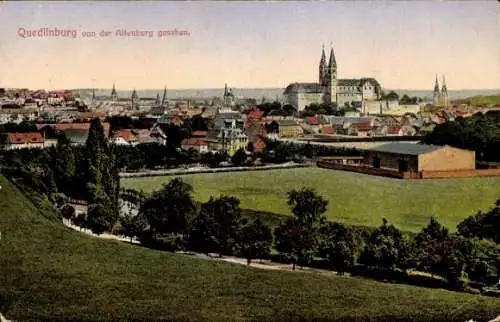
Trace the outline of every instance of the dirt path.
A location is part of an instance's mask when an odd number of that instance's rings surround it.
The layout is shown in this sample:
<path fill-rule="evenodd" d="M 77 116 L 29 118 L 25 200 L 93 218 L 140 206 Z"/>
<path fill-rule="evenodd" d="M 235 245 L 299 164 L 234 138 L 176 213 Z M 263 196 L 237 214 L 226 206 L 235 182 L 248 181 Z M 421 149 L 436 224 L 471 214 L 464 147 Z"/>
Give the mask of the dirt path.
<path fill-rule="evenodd" d="M 178 253 L 198 258 L 209 260 L 221 261 L 243 265 L 247 266 L 247 259 L 236 257 L 220 257 L 215 254 L 208 256 L 199 253 L 191 252 L 176 252 Z M 271 270 L 292 271 L 292 266 L 289 264 L 276 263 L 269 260 L 264 260 L 254 259 L 249 266 L 256 268 Z M 81 228 L 71 223 L 69 220 L 63 219 L 63 224 L 68 227 L 74 230 L 96 237 L 131 243 L 130 238 L 104 233 L 100 235 L 93 234 L 89 229 Z M 295 271 L 300 272 L 307 272 L 309 273 L 313 272 L 325 275 L 334 275 L 336 272 L 305 267 L 301 268 L 297 266 Z M 137 244 L 140 243 L 136 238 L 132 239 L 132 243 Z M 345 276 L 350 276 L 346 272 Z"/>

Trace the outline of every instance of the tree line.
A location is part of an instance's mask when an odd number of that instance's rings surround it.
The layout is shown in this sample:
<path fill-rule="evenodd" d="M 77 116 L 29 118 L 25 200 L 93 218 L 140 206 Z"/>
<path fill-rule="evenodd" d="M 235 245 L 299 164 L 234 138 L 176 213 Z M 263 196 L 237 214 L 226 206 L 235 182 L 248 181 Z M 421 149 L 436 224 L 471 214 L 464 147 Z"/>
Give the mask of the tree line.
<path fill-rule="evenodd" d="M 457 233 L 452 233 L 432 217 L 428 225 L 416 234 L 403 232 L 383 218 L 381 226 L 368 232 L 337 222 L 328 221 L 324 215 L 329 203 L 313 189 L 305 187 L 290 191 L 287 195 L 287 202 L 293 215 L 284 219 L 273 228 L 258 216 L 251 218 L 243 216 L 238 198 L 227 195 L 212 197 L 206 202 L 198 203 L 193 200 L 193 187 L 177 177 L 150 195 L 130 189 L 122 191 L 122 198 L 135 206 L 137 210 L 123 213 L 116 223 L 116 232 L 137 239 L 146 246 L 170 251 L 187 250 L 208 254 L 231 255 L 246 258 L 249 265 L 252 260 L 272 257 L 280 261 L 290 263 L 292 268 L 318 265 L 341 274 L 365 270 L 376 272 L 385 277 L 396 274 L 408 275 L 413 270 L 425 272 L 448 283 L 448 288 L 463 289 L 467 284 L 476 286 L 496 283 L 500 277 L 500 250 L 498 233 L 493 231 L 492 226 L 500 217 L 500 199 L 493 210 L 488 213 L 489 219 L 484 219 L 486 215 L 478 215 L 483 220 L 470 225 L 470 218 L 459 224 Z M 97 233 L 102 233 L 86 221 L 88 215 L 82 214 L 77 220 L 78 224 L 91 229 Z"/>
<path fill-rule="evenodd" d="M 444 123 L 436 125 L 432 132 L 423 138 L 423 142 L 428 144 L 443 145 L 450 145 L 459 148 L 476 151 L 476 158 L 479 160 L 500 162 L 500 111 L 489 111 L 484 114 L 479 112 L 467 118 L 458 117 L 453 121 L 448 121 Z"/>

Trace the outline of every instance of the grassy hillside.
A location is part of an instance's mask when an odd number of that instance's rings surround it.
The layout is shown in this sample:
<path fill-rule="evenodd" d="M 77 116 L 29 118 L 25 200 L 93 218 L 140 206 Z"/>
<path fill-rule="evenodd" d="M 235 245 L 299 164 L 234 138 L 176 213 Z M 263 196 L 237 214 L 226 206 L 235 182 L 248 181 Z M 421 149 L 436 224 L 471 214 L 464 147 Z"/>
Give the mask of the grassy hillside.
<path fill-rule="evenodd" d="M 114 241 L 98 239 L 74 231 L 39 215 L 34 206 L 0 175 L 0 227 L 2 234 L 0 245 L 0 286 L 1 312 L 9 318 L 17 320 L 98 320 L 102 321 L 144 319 L 215 321 L 292 321 L 299 317 L 329 321 L 463 321 L 472 317 L 485 321 L 498 313 L 500 299 L 401 285 L 388 284 L 357 278 L 319 276 L 297 272 L 279 272 L 267 271 L 226 263 L 219 263 L 151 250 Z"/>
<path fill-rule="evenodd" d="M 183 177 L 185 181 L 193 185 L 197 200 L 206 201 L 211 196 L 222 194 L 230 194 L 240 198 L 243 208 L 253 209 L 286 214 L 290 213 L 286 200 L 286 193 L 292 189 L 304 186 L 312 187 L 330 201 L 326 215 L 330 219 L 356 225 L 380 226 L 383 216 L 401 229 L 411 231 L 418 231 L 428 223 L 430 216 L 438 217 L 442 224 L 453 230 L 459 222 L 468 216 L 476 214 L 478 210 L 489 210 L 500 196 L 500 177 L 488 178 L 469 178 L 416 181 L 407 181 L 347 172 L 316 168 L 206 174 L 187 175 Z M 152 177 L 121 180 L 121 186 L 148 191 L 160 188 L 162 184 L 167 182 L 173 177 Z"/>
<path fill-rule="evenodd" d="M 466 103 L 472 105 L 481 105 L 500 104 L 500 94 L 498 95 L 480 95 L 467 98 L 458 100 L 453 100 L 453 102 L 458 103 Z"/>

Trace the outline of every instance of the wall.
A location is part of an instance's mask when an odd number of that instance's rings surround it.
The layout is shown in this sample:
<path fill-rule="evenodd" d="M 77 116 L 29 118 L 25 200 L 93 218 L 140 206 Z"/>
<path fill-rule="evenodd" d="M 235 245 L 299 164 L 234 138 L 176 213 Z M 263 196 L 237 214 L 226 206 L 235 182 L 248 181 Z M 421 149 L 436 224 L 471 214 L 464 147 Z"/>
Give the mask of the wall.
<path fill-rule="evenodd" d="M 419 156 L 419 166 L 418 171 L 438 171 L 461 170 L 471 170 L 475 169 L 475 152 L 448 147 L 444 147 L 444 148 L 428 153 L 423 154 Z"/>
<path fill-rule="evenodd" d="M 313 103 L 319 104 L 323 103 L 323 93 L 299 93 L 301 94 L 297 94 L 297 104 L 291 104 L 297 107 L 298 111 L 302 111 L 303 110 L 309 105 Z"/>
<path fill-rule="evenodd" d="M 450 178 L 473 177 L 481 177 L 496 176 L 500 176 L 500 169 L 479 169 L 475 170 L 471 170 L 451 171 L 422 171 L 420 175 L 422 179 Z"/>
<path fill-rule="evenodd" d="M 211 168 L 191 169 L 183 169 L 161 170 L 153 170 L 141 172 L 122 172 L 119 174 L 120 178 L 148 177 L 157 176 L 171 176 L 193 174 L 207 173 L 226 172 L 251 171 L 259 171 L 276 169 L 303 168 L 310 167 L 313 165 L 306 163 L 304 164 L 286 163 L 285 164 L 271 165 L 260 166 L 242 167 Z"/>
<path fill-rule="evenodd" d="M 303 134 L 303 130 L 301 126 L 299 125 L 288 125 L 284 126 L 279 126 L 279 137 L 282 138 L 294 138 L 299 136 Z"/>
<path fill-rule="evenodd" d="M 317 164 L 318 167 L 323 168 L 337 170 L 347 171 L 366 174 L 374 175 L 383 176 L 402 179 L 404 177 L 404 173 L 396 171 L 384 169 L 378 169 L 365 166 L 346 165 L 340 164 L 336 164 L 331 162 L 325 161 L 318 161 Z"/>
<path fill-rule="evenodd" d="M 380 112 L 386 110 L 387 108 L 387 102 L 385 101 L 363 101 L 363 112 L 369 114 L 380 114 Z"/>
<path fill-rule="evenodd" d="M 399 170 L 399 160 L 402 159 L 406 160 L 408 163 L 408 168 L 414 171 L 418 171 L 418 164 L 416 156 L 410 156 L 391 154 L 383 153 L 379 152 L 370 153 L 367 159 L 368 164 L 371 166 L 373 165 L 373 157 L 380 157 L 380 167 L 383 168 L 393 169 L 397 171 Z"/>
<path fill-rule="evenodd" d="M 345 92 L 338 92 L 337 95 L 337 105 L 340 107 L 344 107 L 344 106 L 346 102 L 350 104 L 350 103 L 354 101 L 358 102 L 362 100 L 362 95 L 360 94 Z"/>

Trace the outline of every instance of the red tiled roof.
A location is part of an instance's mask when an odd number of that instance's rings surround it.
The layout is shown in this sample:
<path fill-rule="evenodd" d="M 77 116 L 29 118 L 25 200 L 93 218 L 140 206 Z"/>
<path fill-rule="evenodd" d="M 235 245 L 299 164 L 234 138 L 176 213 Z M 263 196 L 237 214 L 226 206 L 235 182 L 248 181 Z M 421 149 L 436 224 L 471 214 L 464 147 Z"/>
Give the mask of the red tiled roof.
<path fill-rule="evenodd" d="M 311 117 L 307 117 L 307 123 L 310 125 L 319 125 L 319 122 L 316 116 L 309 116 Z"/>
<path fill-rule="evenodd" d="M 201 139 L 197 138 L 187 138 L 182 141 L 181 145 L 186 146 L 204 146 L 208 145 L 208 143 Z"/>
<path fill-rule="evenodd" d="M 254 152 L 258 153 L 263 151 L 266 146 L 265 142 L 261 137 L 257 137 L 252 143 L 253 148 L 253 152 Z"/>
<path fill-rule="evenodd" d="M 396 127 L 388 127 L 387 129 L 387 133 L 390 134 L 398 134 L 401 129 L 402 128 Z"/>
<path fill-rule="evenodd" d="M 321 131 L 324 134 L 335 134 L 335 130 L 330 126 L 326 126 L 322 128 Z"/>
<path fill-rule="evenodd" d="M 182 118 L 178 115 L 173 115 L 171 118 L 169 123 L 171 123 L 177 125 L 182 125 L 184 122 Z"/>
<path fill-rule="evenodd" d="M 133 130 L 133 132 L 137 135 L 135 136 L 142 137 L 150 137 L 150 131 L 147 129 L 140 129 L 138 130 Z"/>
<path fill-rule="evenodd" d="M 366 131 L 371 130 L 372 128 L 371 124 L 368 122 L 361 122 L 363 123 L 358 123 L 354 124 L 357 130 Z"/>
<path fill-rule="evenodd" d="M 122 138 L 126 141 L 129 142 L 133 142 L 138 140 L 138 139 L 131 129 L 120 129 L 122 130 L 118 130 L 114 135 L 115 138 Z"/>
<path fill-rule="evenodd" d="M 264 113 L 257 108 L 250 109 L 247 115 L 247 119 L 260 120 L 262 119 Z"/>
<path fill-rule="evenodd" d="M 208 131 L 192 131 L 192 137 L 206 137 L 208 135 Z"/>
<path fill-rule="evenodd" d="M 8 142 L 11 144 L 16 144 L 35 143 L 44 143 L 44 140 L 40 132 L 30 132 L 28 133 L 7 133 L 8 137 Z"/>

